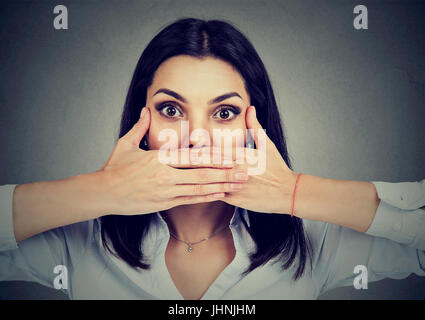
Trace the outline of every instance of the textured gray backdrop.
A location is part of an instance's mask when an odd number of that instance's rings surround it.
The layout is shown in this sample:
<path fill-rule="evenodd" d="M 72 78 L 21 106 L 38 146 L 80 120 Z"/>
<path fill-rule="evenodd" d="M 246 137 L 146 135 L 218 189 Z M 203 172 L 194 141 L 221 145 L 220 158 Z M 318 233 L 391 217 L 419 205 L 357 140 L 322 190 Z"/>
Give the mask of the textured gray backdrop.
<path fill-rule="evenodd" d="M 123 103 L 133 70 L 144 47 L 162 27 L 178 18 L 191 16 L 208 19 L 224 19 L 239 27 L 255 46 L 268 69 L 286 130 L 289 150 L 296 170 L 323 177 L 372 181 L 415 181 L 425 178 L 424 74 L 425 68 L 424 23 L 425 1 L 216 1 L 5 1 L 0 2 L 0 167 L 0 184 L 19 183 L 57 179 L 97 170 L 106 161 L 116 142 Z M 352 287 L 338 288 L 320 296 L 325 299 L 425 299 L 425 279 L 412 275 L 404 280 L 386 280 L 369 284 L 369 290 L 356 290 Z M 1 282 L 0 298 L 39 298 L 62 299 L 66 297 L 52 289 L 25 282 Z M 367 4 L 369 15 L 369 29 L 358 31 L 353 28 L 353 7 L 358 4 Z M 66 4 L 69 15 L 69 29 L 57 31 L 53 27 L 53 6 Z"/>

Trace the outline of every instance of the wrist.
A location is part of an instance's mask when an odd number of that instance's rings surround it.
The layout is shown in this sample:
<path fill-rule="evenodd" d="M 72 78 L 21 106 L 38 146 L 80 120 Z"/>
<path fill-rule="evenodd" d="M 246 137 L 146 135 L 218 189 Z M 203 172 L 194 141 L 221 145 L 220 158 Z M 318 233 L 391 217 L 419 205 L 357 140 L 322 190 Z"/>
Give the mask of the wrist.
<path fill-rule="evenodd" d="M 285 191 L 286 213 L 290 215 L 293 211 L 293 215 L 299 218 L 317 220 L 322 220 L 321 211 L 326 202 L 330 199 L 327 198 L 328 195 L 323 188 L 332 184 L 332 180 L 303 173 L 292 172 L 286 186 Z"/>
<path fill-rule="evenodd" d="M 110 200 L 106 192 L 106 180 L 103 171 L 97 171 L 85 174 L 80 174 L 69 179 L 74 179 L 75 183 L 79 186 L 82 194 L 81 198 L 84 203 L 84 207 L 86 208 L 89 215 L 88 219 L 95 219 L 110 213 L 112 207 L 110 203 Z"/>
<path fill-rule="evenodd" d="M 279 193 L 283 202 L 279 207 L 279 211 L 277 212 L 284 214 L 291 214 L 292 203 L 293 197 L 294 187 L 297 179 L 298 173 L 295 172 L 291 170 L 290 169 L 283 180 L 282 178 L 282 180 Z"/>
<path fill-rule="evenodd" d="M 364 232 L 370 224 L 374 217 L 379 200 L 376 196 L 376 191 L 374 186 L 370 182 L 330 179 L 309 175 L 303 174 L 298 184 L 296 196 L 295 211 L 294 215 L 301 218 L 326 222 L 350 228 L 360 232 Z"/>

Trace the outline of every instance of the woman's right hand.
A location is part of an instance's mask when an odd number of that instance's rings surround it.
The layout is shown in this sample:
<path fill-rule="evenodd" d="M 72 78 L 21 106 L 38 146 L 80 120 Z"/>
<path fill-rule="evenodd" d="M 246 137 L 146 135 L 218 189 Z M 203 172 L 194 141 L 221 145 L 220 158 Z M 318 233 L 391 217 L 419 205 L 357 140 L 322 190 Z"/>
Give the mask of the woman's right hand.
<path fill-rule="evenodd" d="M 230 165 L 216 164 L 200 165 L 189 164 L 192 170 L 179 170 L 188 166 L 179 164 L 164 164 L 159 161 L 159 150 L 150 150 L 146 151 L 139 148 L 140 142 L 150 127 L 150 112 L 149 108 L 144 107 L 139 120 L 127 134 L 120 138 L 107 162 L 96 173 L 100 178 L 99 182 L 106 213 L 113 214 L 131 215 L 152 213 L 181 205 L 215 201 L 224 198 L 225 192 L 237 192 L 248 179 L 247 169 L 234 163 Z M 211 155 L 217 150 L 207 148 Z M 232 185 L 237 185 L 236 189 L 232 189 Z"/>

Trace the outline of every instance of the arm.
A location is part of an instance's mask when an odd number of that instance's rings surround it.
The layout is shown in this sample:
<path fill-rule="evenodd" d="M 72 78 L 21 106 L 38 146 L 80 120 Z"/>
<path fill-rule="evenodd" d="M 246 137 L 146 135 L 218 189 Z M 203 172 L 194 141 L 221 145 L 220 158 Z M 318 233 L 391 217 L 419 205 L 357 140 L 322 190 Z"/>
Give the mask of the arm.
<path fill-rule="evenodd" d="M 405 198 L 418 198 L 417 204 L 409 200 L 410 207 L 405 207 L 401 209 L 410 209 L 425 208 L 425 182 L 401 183 L 369 182 L 329 179 L 303 174 L 298 182 L 295 198 L 295 210 L 294 215 L 300 218 L 325 222 L 349 228 L 361 232 L 365 232 L 370 228 L 381 201 L 375 186 L 391 189 L 391 185 L 406 187 Z M 245 155 L 248 164 L 261 164 L 251 172 L 249 182 L 237 194 L 226 197 L 226 203 L 242 206 L 248 210 L 269 213 L 291 214 L 294 188 L 297 180 L 297 174 L 290 169 L 282 157 L 279 150 L 266 134 L 256 116 L 255 107 L 251 106 L 246 111 L 246 124 L 254 138 L 256 147 L 255 153 L 251 148 Z"/>
<path fill-rule="evenodd" d="M 12 207 L 13 191 L 17 185 L 2 185 L 0 188 L 0 281 L 13 281 L 17 280 L 26 281 L 32 281 L 53 288 L 54 279 L 58 275 L 54 271 L 56 266 L 63 265 L 67 267 L 69 272 L 68 276 L 70 277 L 72 272 L 85 253 L 94 236 L 95 220 L 87 221 L 53 229 L 43 232 L 28 238 L 17 243 L 14 234 L 14 230 L 12 212 Z M 62 292 L 67 294 L 66 290 Z"/>
<path fill-rule="evenodd" d="M 94 219 L 100 217 L 103 213 L 100 205 L 105 201 L 99 201 L 98 185 L 100 186 L 98 172 L 79 175 L 60 180 L 37 182 L 26 184 L 17 185 L 14 190 L 13 195 L 13 218 L 14 232 L 17 243 L 18 242 L 34 235 L 50 229 L 75 223 Z"/>
<path fill-rule="evenodd" d="M 360 232 L 366 232 L 371 225 L 381 201 L 376 188 L 377 183 L 357 181 L 329 179 L 303 174 L 300 178 L 297 188 L 295 202 L 295 211 L 294 215 L 303 219 L 316 220 L 347 227 Z M 425 195 L 423 192 L 421 196 L 422 202 L 422 208 L 424 211 Z M 389 183 L 379 182 L 381 187 L 387 185 L 392 185 Z M 422 186 L 423 190 L 425 190 L 425 186 Z"/>
<path fill-rule="evenodd" d="M 112 212 L 116 205 L 109 195 L 104 191 L 111 186 L 117 184 L 116 180 L 120 182 L 134 180 L 131 175 L 133 170 L 126 170 L 130 163 L 137 163 L 140 168 L 148 167 L 145 170 L 154 171 L 151 167 L 145 166 L 141 159 L 152 163 L 151 159 L 142 158 L 141 151 L 138 146 L 150 124 L 150 112 L 148 116 L 141 117 L 127 134 L 119 139 L 110 157 L 100 170 L 86 174 L 82 174 L 59 180 L 29 183 L 16 186 L 13 193 L 13 226 L 15 238 L 18 242 L 47 230 L 57 227 L 68 225 L 97 218 Z M 127 196 L 126 191 L 134 192 L 135 187 L 121 182 L 117 189 L 122 189 L 124 195 L 119 195 L 123 197 Z M 113 175 L 119 179 L 104 178 L 106 171 L 110 172 L 119 171 L 115 174 L 107 173 L 108 178 Z M 121 205 L 124 210 L 130 211 L 128 207 Z M 127 198 L 126 204 L 131 201 Z M 114 168 L 106 170 L 109 166 Z M 143 107 L 144 111 L 150 110 Z M 2 231 L 0 238 L 4 235 Z"/>

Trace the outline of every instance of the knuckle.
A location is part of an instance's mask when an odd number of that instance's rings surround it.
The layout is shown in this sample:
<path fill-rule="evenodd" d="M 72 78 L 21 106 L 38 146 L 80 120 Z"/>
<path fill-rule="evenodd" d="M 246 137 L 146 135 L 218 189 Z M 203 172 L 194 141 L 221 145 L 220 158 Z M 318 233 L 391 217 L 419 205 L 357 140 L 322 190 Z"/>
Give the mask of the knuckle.
<path fill-rule="evenodd" d="M 155 174 L 154 178 L 157 183 L 157 184 L 161 185 L 165 185 L 166 183 L 169 179 L 169 177 L 168 177 L 164 174 L 161 172 L 159 172 Z"/>
<path fill-rule="evenodd" d="M 201 183 L 203 183 L 208 181 L 208 175 L 206 171 L 202 170 L 200 170 L 198 174 L 198 181 Z"/>
<path fill-rule="evenodd" d="M 186 196 L 183 201 L 185 205 L 186 204 L 193 204 L 197 202 L 198 197 L 188 196 Z"/>
<path fill-rule="evenodd" d="M 195 195 L 199 195 L 202 194 L 203 189 L 202 186 L 203 185 L 195 184 L 193 188 L 194 189 L 193 192 Z"/>
<path fill-rule="evenodd" d="M 205 189 L 204 185 L 198 185 L 198 195 L 203 195 L 205 191 Z"/>
<path fill-rule="evenodd" d="M 152 192 L 153 190 L 151 192 L 156 195 L 151 198 L 155 198 L 161 201 L 172 199 L 174 196 L 175 198 L 175 192 L 173 188 L 161 188 L 161 191 L 159 192 Z"/>
<path fill-rule="evenodd" d="M 186 202 L 186 198 L 188 197 L 184 196 L 181 196 L 177 197 L 173 199 L 172 200 L 171 202 L 175 205 L 179 205 L 187 203 Z"/>
<path fill-rule="evenodd" d="M 232 170 L 225 170 L 225 181 L 227 182 L 231 182 L 232 180 Z"/>
<path fill-rule="evenodd" d="M 210 202 L 218 200 L 219 199 L 217 199 L 213 197 L 211 196 L 213 195 L 206 195 L 203 197 L 203 201 L 206 202 Z"/>
<path fill-rule="evenodd" d="M 218 184 L 214 184 L 213 188 L 211 188 L 210 193 L 217 193 L 226 192 L 226 183 L 216 183 Z"/>
<path fill-rule="evenodd" d="M 125 135 L 121 137 L 120 137 L 117 142 L 117 144 L 122 144 L 125 140 L 126 142 L 126 138 Z"/>

